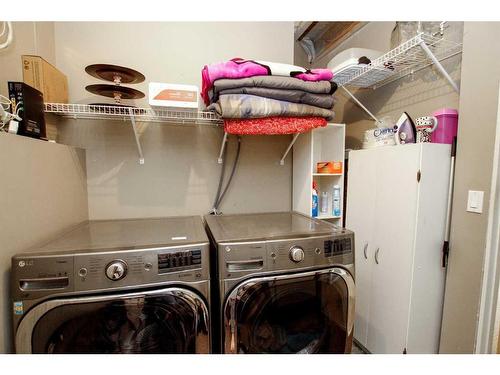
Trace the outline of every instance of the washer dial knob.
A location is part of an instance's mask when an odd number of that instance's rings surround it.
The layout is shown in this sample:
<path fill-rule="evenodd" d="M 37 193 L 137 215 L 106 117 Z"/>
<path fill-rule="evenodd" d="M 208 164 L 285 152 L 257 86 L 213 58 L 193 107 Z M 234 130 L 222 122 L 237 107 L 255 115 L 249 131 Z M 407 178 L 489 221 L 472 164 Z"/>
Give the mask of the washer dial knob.
<path fill-rule="evenodd" d="M 120 260 L 113 260 L 113 261 L 109 263 L 106 267 L 105 271 L 106 275 L 109 279 L 113 281 L 117 281 L 122 279 L 126 276 L 127 272 L 127 265 L 124 261 Z"/>
<path fill-rule="evenodd" d="M 304 258 L 305 254 L 303 249 L 301 247 L 297 246 L 293 246 L 290 250 L 289 255 L 290 259 L 294 262 L 297 263 L 301 262 Z"/>

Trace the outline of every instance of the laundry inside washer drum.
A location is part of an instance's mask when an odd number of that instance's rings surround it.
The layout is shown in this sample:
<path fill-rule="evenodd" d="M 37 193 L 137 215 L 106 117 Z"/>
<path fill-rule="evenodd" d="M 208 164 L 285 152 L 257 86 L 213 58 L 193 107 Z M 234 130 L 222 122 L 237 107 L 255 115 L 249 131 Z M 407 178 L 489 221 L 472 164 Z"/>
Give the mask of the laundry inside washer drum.
<path fill-rule="evenodd" d="M 48 312 L 35 327 L 33 334 L 34 338 L 33 342 L 42 347 L 34 347 L 34 352 L 61 353 L 172 353 L 194 352 L 194 348 L 188 347 L 193 345 L 194 340 L 189 338 L 188 332 L 195 332 L 196 319 L 191 308 L 176 301 L 170 301 L 173 297 L 167 296 L 148 298 L 133 298 L 111 302 L 95 302 L 87 305 L 86 311 L 78 310 L 78 315 L 71 317 L 71 306 L 62 306 Z M 53 322 L 60 321 L 62 315 L 69 318 L 62 323 L 47 340 L 40 339 L 44 336 L 43 326 L 52 326 Z"/>

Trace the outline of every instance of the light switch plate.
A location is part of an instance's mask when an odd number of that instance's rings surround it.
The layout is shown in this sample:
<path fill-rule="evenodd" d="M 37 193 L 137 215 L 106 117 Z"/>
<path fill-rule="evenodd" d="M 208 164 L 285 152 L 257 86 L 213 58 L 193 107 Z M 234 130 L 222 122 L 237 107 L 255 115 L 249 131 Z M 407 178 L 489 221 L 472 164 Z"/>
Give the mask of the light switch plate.
<path fill-rule="evenodd" d="M 483 211 L 483 203 L 484 191 L 475 191 L 469 190 L 468 194 L 467 209 L 468 212 L 478 213 L 482 213 Z"/>

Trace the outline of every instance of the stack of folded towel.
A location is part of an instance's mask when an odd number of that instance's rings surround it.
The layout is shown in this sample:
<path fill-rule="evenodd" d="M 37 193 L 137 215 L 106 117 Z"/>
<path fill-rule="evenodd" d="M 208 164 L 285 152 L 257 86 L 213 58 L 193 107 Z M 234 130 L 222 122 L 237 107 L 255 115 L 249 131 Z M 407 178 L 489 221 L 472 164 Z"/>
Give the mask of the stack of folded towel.
<path fill-rule="evenodd" d="M 299 67 L 290 65 L 239 59 L 234 59 L 227 62 L 205 66 L 202 71 L 202 97 L 209 110 L 215 110 L 224 120 L 225 132 L 232 134 L 282 134 L 301 133 L 320 126 L 325 126 L 327 121 L 332 119 L 334 115 L 333 109 L 334 101 L 333 94 L 337 88 L 337 84 L 329 81 L 334 77 L 329 69 L 315 69 L 309 70 Z"/>

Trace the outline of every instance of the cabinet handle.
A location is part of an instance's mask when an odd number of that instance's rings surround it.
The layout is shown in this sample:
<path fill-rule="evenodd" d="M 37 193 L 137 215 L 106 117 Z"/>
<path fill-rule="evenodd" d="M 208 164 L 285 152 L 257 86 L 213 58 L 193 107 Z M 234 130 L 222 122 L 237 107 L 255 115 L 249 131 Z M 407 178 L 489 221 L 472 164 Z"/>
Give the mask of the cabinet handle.
<path fill-rule="evenodd" d="M 364 246 L 363 252 L 364 254 L 364 258 L 367 259 L 368 259 L 367 252 L 368 244 L 367 242 Z"/>
<path fill-rule="evenodd" d="M 378 257 L 380 248 L 377 248 L 375 254 L 375 260 L 376 264 L 379 264 L 379 260 Z"/>

